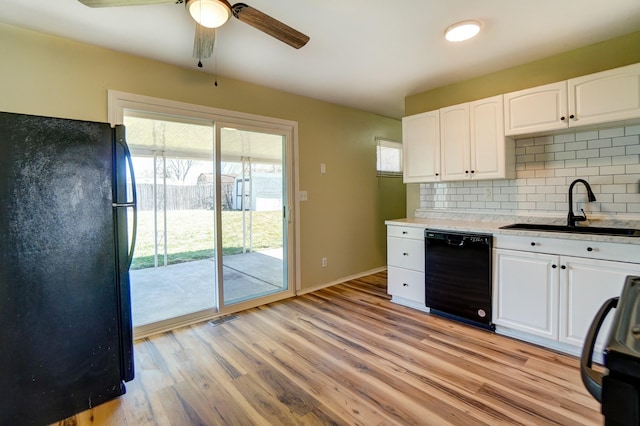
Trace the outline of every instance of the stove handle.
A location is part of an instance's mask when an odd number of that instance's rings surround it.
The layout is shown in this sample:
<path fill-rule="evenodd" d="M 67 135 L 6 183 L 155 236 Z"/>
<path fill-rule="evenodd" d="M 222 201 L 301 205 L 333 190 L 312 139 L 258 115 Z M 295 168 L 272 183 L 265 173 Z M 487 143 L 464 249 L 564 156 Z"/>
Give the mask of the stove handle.
<path fill-rule="evenodd" d="M 600 329 L 606 317 L 610 310 L 617 307 L 619 296 L 608 300 L 604 303 L 596 315 L 590 327 L 586 337 L 581 357 L 581 363 L 580 367 L 582 380 L 585 386 L 589 392 L 598 402 L 602 402 L 602 384 L 603 374 L 597 371 L 592 368 L 592 359 L 595 343 Z"/>

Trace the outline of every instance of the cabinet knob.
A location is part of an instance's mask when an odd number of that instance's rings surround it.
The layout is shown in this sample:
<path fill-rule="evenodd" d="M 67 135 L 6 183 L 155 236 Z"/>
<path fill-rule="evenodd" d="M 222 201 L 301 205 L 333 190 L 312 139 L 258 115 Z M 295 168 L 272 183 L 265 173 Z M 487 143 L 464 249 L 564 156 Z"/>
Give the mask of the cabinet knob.
<path fill-rule="evenodd" d="M 571 119 L 575 119 L 575 117 L 573 114 L 568 117 Z"/>
<path fill-rule="evenodd" d="M 465 170 L 465 174 L 468 174 L 470 172 L 467 170 Z"/>
<path fill-rule="evenodd" d="M 474 174 L 475 172 L 475 170 L 471 170 L 471 173 Z"/>
<path fill-rule="evenodd" d="M 557 265 L 556 264 L 552 264 L 552 268 L 555 269 L 557 268 Z"/>
<path fill-rule="evenodd" d="M 563 115 L 560 119 L 561 121 L 565 121 L 566 119 Z"/>
<path fill-rule="evenodd" d="M 408 232 L 406 231 L 402 231 L 403 236 L 404 235 L 408 234 Z"/>
<path fill-rule="evenodd" d="M 587 251 L 589 252 L 593 251 L 593 248 L 591 247 L 587 247 Z"/>
<path fill-rule="evenodd" d="M 435 176 L 439 176 L 439 173 L 435 173 Z"/>
<path fill-rule="evenodd" d="M 405 252 L 404 251 L 403 256 L 407 256 L 410 254 Z"/>
<path fill-rule="evenodd" d="M 562 269 L 564 269 L 562 270 L 566 269 L 566 265 L 562 265 L 561 268 Z"/>
<path fill-rule="evenodd" d="M 535 246 L 537 244 L 535 242 L 531 242 L 530 244 L 531 246 Z"/>
<path fill-rule="evenodd" d="M 403 283 L 403 284 L 404 287 L 408 287 L 408 284 L 407 283 Z"/>

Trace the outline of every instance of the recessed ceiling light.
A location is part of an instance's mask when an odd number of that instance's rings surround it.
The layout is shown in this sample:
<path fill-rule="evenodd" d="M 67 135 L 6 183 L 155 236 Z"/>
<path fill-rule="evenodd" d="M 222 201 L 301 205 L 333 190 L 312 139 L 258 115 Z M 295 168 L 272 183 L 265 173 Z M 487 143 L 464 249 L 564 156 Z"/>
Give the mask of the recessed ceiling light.
<path fill-rule="evenodd" d="M 474 37 L 479 33 L 480 29 L 480 22 L 472 20 L 468 20 L 466 21 L 458 22 L 448 27 L 445 32 L 445 37 L 448 41 L 457 42 L 467 40 Z"/>

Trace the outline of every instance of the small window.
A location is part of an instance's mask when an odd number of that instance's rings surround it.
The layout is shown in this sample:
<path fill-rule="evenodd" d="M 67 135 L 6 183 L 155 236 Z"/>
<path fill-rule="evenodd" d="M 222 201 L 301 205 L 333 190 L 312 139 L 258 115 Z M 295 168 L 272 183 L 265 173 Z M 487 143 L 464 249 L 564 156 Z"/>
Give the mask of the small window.
<path fill-rule="evenodd" d="M 402 143 L 380 138 L 376 138 L 377 146 L 377 176 L 402 176 L 403 172 L 402 147 Z"/>

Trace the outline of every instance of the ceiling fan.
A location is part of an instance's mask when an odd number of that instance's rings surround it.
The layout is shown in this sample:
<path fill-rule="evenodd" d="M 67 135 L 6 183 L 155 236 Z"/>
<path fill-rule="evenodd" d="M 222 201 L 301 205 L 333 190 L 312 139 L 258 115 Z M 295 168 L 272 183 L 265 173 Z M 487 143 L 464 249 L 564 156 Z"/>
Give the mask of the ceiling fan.
<path fill-rule="evenodd" d="M 196 23 L 196 30 L 194 46 L 194 58 L 209 58 L 213 51 L 215 36 L 215 29 L 223 25 L 231 15 L 243 22 L 297 49 L 305 45 L 309 40 L 308 36 L 292 28 L 270 16 L 244 3 L 237 3 L 232 5 L 226 0 L 77 0 L 83 4 L 92 8 L 103 7 L 134 6 L 173 3 L 179 4 L 184 3 L 191 16 Z"/>

